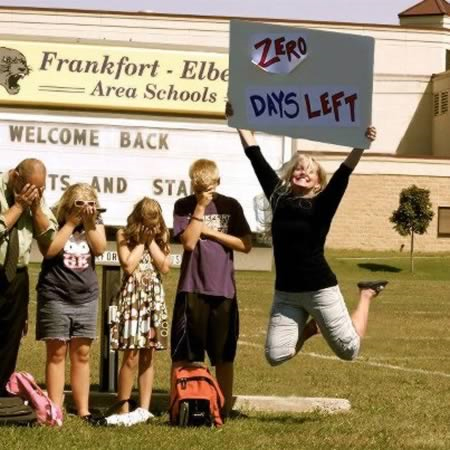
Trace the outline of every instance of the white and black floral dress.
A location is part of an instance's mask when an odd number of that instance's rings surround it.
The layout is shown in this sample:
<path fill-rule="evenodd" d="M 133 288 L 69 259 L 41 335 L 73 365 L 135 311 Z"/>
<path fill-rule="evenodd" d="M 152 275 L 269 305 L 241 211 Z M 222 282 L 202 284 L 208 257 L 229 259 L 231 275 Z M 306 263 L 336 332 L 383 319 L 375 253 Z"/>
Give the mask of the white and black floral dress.
<path fill-rule="evenodd" d="M 153 347 L 157 350 L 167 349 L 168 343 L 168 318 L 164 292 L 160 272 L 155 268 L 149 252 L 145 250 L 140 262 L 134 272 L 130 275 L 124 275 L 118 297 L 117 313 L 111 331 L 111 345 L 113 349 L 123 350 L 132 349 L 147 349 Z"/>

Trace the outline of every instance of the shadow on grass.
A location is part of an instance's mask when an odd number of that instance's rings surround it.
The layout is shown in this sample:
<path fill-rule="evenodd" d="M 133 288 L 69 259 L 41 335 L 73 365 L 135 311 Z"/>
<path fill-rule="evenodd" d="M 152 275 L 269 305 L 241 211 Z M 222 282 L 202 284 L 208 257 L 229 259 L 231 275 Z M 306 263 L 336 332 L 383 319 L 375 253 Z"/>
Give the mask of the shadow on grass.
<path fill-rule="evenodd" d="M 97 383 L 91 383 L 90 386 L 90 391 L 91 393 L 102 392 L 107 395 L 107 392 L 104 392 L 100 390 L 100 385 Z M 168 394 L 168 389 L 154 388 L 152 391 L 153 393 Z M 71 389 L 71 385 L 67 383 L 65 386 L 66 391 Z M 134 388 L 133 388 L 132 394 L 136 394 L 137 396 L 138 390 Z M 108 394 L 114 395 L 115 393 L 116 392 L 111 392 Z"/>
<path fill-rule="evenodd" d="M 368 270 L 372 272 L 386 272 L 397 273 L 402 271 L 402 269 L 400 268 L 384 264 L 368 263 L 360 263 L 359 262 L 358 267 Z"/>
<path fill-rule="evenodd" d="M 278 415 L 270 414 L 262 416 L 256 416 L 250 417 L 256 420 L 262 422 L 277 422 L 285 425 L 294 424 L 302 424 L 306 423 L 311 422 L 323 421 L 324 417 L 323 415 L 313 415 L 303 416 L 283 414 Z"/>
<path fill-rule="evenodd" d="M 323 421 L 324 417 L 319 415 L 317 416 L 293 416 L 286 414 L 276 415 L 265 413 L 262 416 L 253 412 L 254 413 L 242 413 L 226 418 L 224 424 L 225 428 L 229 424 L 245 421 L 249 421 L 264 423 L 277 423 L 285 425 L 298 425 L 310 422 L 314 422 Z M 157 424 L 162 427 L 172 428 L 175 426 L 170 424 L 169 420 Z M 163 416 L 165 414 L 159 414 L 159 416 Z"/>
<path fill-rule="evenodd" d="M 89 404 L 92 415 L 102 415 L 108 412 L 110 414 L 118 411 L 119 407 L 116 392 L 104 392 L 100 391 L 100 384 L 95 383 L 91 384 Z M 153 398 L 152 406 L 153 404 L 152 413 L 156 416 L 161 416 L 167 413 L 168 406 L 166 405 L 169 394 L 167 390 L 155 388 L 153 390 L 153 394 L 162 394 L 162 398 Z M 67 413 L 72 414 L 76 414 L 75 404 L 74 403 L 70 384 L 65 384 L 65 396 L 64 403 Z M 139 402 L 139 395 L 137 390 L 132 390 L 131 398 L 137 405 Z"/>

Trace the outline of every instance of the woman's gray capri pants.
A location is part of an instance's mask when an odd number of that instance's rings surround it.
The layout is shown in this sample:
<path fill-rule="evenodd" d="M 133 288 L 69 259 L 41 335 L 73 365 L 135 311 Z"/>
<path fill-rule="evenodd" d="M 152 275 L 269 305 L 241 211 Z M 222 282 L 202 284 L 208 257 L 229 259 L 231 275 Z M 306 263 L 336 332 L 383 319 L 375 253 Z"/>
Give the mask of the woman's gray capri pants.
<path fill-rule="evenodd" d="M 297 293 L 280 291 L 275 290 L 265 348 L 266 358 L 271 365 L 278 365 L 292 358 L 303 346 L 303 333 L 308 317 L 312 316 L 318 325 L 323 336 L 331 348 L 338 357 L 345 360 L 352 360 L 357 357 L 360 347 L 360 338 L 354 327 L 338 285 L 316 291 L 301 292 Z"/>

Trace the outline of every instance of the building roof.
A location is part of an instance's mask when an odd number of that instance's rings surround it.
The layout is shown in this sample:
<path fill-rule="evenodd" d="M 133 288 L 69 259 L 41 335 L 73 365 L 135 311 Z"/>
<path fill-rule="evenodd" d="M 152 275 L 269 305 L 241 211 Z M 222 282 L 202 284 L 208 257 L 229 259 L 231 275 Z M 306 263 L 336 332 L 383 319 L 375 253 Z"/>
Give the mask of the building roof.
<path fill-rule="evenodd" d="M 287 19 L 279 18 L 275 19 L 262 16 L 255 17 L 237 16 L 223 16 L 219 15 L 166 13 L 141 11 L 128 11 L 106 10 L 71 8 L 57 8 L 26 6 L 8 6 L 0 5 L 0 14 L 4 13 L 15 12 L 21 13 L 52 14 L 101 15 L 143 18 L 165 18 L 169 19 L 205 20 L 226 21 L 236 19 L 252 21 L 300 25 L 304 24 L 347 27 L 352 26 L 360 29 L 365 27 L 377 29 L 385 29 L 402 30 L 404 26 L 396 24 L 353 22 L 329 21 L 324 21 L 300 19 Z M 436 31 L 444 31 L 440 25 L 433 28 L 416 24 L 414 30 L 429 32 L 431 28 Z M 443 2 L 447 4 L 448 11 L 447 15 L 450 15 L 449 3 Z"/>
<path fill-rule="evenodd" d="M 419 3 L 400 13 L 399 12 L 399 17 L 414 16 L 445 15 L 450 15 L 450 4 L 445 0 L 424 0 Z"/>

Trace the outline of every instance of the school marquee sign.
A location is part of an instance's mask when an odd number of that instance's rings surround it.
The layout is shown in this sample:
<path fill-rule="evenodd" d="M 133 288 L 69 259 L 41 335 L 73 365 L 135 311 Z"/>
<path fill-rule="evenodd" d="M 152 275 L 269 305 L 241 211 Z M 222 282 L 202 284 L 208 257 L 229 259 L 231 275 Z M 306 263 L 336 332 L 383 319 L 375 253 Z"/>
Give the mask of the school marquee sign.
<path fill-rule="evenodd" d="M 146 47 L 99 45 L 80 43 L 49 42 L 26 40 L 13 40 L 0 36 L 0 105 L 65 107 L 85 109 L 117 110 L 166 113 L 186 115 L 223 116 L 228 79 L 228 54 L 158 49 Z"/>
<path fill-rule="evenodd" d="M 188 172 L 192 162 L 200 157 L 213 159 L 218 163 L 221 175 L 220 192 L 239 199 L 251 227 L 255 231 L 261 230 L 263 225 L 261 221 L 266 210 L 260 207 L 261 189 L 251 167 L 244 154 L 236 132 L 225 125 L 194 124 L 180 121 L 170 122 L 151 120 L 130 120 L 106 118 L 60 117 L 46 113 L 29 115 L 27 120 L 12 119 L 11 114 L 0 112 L 0 172 L 4 172 L 16 166 L 22 159 L 32 157 L 42 160 L 47 168 L 46 198 L 49 205 L 54 205 L 70 184 L 84 182 L 94 187 L 98 193 L 101 205 L 108 209 L 103 216 L 106 225 L 123 226 L 135 203 L 145 195 L 152 197 L 160 203 L 166 223 L 172 228 L 173 207 L 176 200 L 192 193 Z M 283 148 L 282 139 L 276 136 L 263 135 L 259 138 L 267 159 L 276 168 L 283 163 Z"/>

